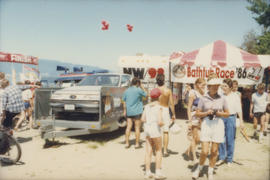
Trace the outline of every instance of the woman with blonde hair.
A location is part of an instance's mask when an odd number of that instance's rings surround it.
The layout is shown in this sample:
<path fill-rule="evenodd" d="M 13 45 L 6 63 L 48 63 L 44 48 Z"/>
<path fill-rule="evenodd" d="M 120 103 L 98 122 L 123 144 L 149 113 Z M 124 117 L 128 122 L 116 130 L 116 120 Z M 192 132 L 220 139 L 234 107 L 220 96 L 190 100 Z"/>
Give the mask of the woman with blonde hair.
<path fill-rule="evenodd" d="M 189 95 L 187 111 L 188 119 L 188 131 L 192 133 L 192 137 L 190 146 L 186 152 L 186 153 L 189 157 L 190 151 L 192 154 L 193 158 L 193 162 L 195 163 L 197 159 L 196 154 L 196 145 L 199 144 L 200 140 L 199 135 L 200 125 L 201 121 L 199 117 L 195 116 L 196 111 L 198 106 L 199 99 L 204 95 L 205 91 L 206 83 L 204 79 L 202 78 L 198 78 L 195 82 L 194 89 L 190 90 Z"/>

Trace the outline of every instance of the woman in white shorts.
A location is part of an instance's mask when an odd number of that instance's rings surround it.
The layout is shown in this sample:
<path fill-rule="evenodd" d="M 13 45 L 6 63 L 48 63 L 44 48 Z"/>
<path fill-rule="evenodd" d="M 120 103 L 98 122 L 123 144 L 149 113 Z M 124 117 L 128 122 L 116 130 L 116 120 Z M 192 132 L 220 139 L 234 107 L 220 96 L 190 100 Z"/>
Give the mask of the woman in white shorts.
<path fill-rule="evenodd" d="M 199 133 L 200 127 L 200 123 L 201 119 L 196 116 L 195 115 L 198 105 L 199 99 L 204 95 L 205 91 L 206 82 L 205 81 L 203 78 L 198 78 L 195 82 L 194 90 L 190 90 L 189 95 L 188 106 L 187 110 L 188 120 L 188 131 L 192 133 L 192 139 L 190 143 L 190 146 L 186 152 L 186 154 L 189 158 L 190 156 L 190 151 L 192 154 L 194 164 L 197 160 L 196 153 L 196 145 L 199 144 L 200 140 Z"/>
<path fill-rule="evenodd" d="M 146 179 L 151 178 L 154 176 L 151 172 L 150 167 L 153 149 L 155 149 L 156 155 L 156 169 L 155 178 L 158 179 L 162 179 L 166 177 L 161 173 L 162 150 L 162 132 L 161 127 L 164 125 L 162 117 L 162 112 L 163 108 L 160 105 L 158 99 L 161 94 L 161 91 L 157 88 L 156 88 L 152 90 L 150 94 L 152 102 L 146 105 L 143 112 L 141 120 L 144 122 L 144 131 L 146 138 L 146 142 L 145 163 L 145 177 Z"/>
<path fill-rule="evenodd" d="M 202 168 L 208 155 L 210 142 L 211 144 L 211 148 L 210 152 L 211 152 L 208 171 L 208 179 L 211 180 L 213 179 L 213 169 L 215 165 L 218 154 L 219 143 L 222 143 L 224 140 L 224 125 L 223 121 L 220 117 L 228 117 L 229 115 L 228 107 L 224 97 L 218 96 L 218 89 L 221 82 L 220 80 L 216 78 L 216 73 L 209 76 L 207 84 L 208 89 L 208 93 L 201 98 L 200 98 L 197 111 L 196 112 L 196 116 L 203 118 L 201 129 L 201 137 L 200 139 L 202 143 L 202 147 L 199 164 L 193 173 L 192 178 L 197 179 Z"/>

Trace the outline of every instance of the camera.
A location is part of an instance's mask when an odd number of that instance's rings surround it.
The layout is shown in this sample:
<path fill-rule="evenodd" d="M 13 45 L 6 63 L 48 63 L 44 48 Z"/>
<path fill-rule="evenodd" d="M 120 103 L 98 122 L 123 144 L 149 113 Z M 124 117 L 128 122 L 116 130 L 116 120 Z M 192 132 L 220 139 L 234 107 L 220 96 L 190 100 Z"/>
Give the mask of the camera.
<path fill-rule="evenodd" d="M 214 119 L 214 115 L 215 117 L 218 110 L 216 109 L 214 109 L 212 114 L 207 116 L 209 117 L 209 120 L 213 120 Z"/>

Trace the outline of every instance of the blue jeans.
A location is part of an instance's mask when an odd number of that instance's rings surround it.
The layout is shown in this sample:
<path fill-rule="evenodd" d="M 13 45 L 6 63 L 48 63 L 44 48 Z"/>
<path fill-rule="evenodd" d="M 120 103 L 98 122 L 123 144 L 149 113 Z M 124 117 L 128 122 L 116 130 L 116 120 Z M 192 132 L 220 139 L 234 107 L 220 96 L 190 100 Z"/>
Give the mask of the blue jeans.
<path fill-rule="evenodd" d="M 227 162 L 232 162 L 233 160 L 234 148 L 235 142 L 236 124 L 236 115 L 232 115 L 227 118 L 222 118 L 224 122 L 225 132 L 225 141 L 219 145 L 219 160 L 225 160 L 227 157 Z"/>

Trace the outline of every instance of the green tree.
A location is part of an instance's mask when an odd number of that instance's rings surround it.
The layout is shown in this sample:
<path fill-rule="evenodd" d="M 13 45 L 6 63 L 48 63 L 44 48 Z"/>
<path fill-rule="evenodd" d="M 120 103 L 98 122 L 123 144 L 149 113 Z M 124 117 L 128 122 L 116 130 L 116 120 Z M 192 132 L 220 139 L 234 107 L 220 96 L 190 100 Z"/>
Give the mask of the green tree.
<path fill-rule="evenodd" d="M 256 14 L 256 18 L 255 16 L 254 18 L 259 25 L 263 26 L 261 35 L 256 35 L 254 31 L 251 31 L 247 33 L 244 37 L 244 41 L 241 47 L 245 50 L 251 53 L 256 54 L 270 54 L 270 2 L 267 0 L 247 0 L 247 2 L 251 5 L 246 8 L 255 14 Z"/>
<path fill-rule="evenodd" d="M 268 32 L 270 31 L 266 32 L 261 36 L 258 37 L 258 39 L 257 43 L 255 47 L 257 54 L 270 54 L 270 32 Z"/>
<path fill-rule="evenodd" d="M 254 17 L 258 24 L 263 26 L 265 31 L 269 31 L 270 23 L 270 6 L 269 1 L 265 0 L 246 0 L 252 5 L 247 7 L 247 9 L 251 11 L 257 15 L 257 17 Z"/>

